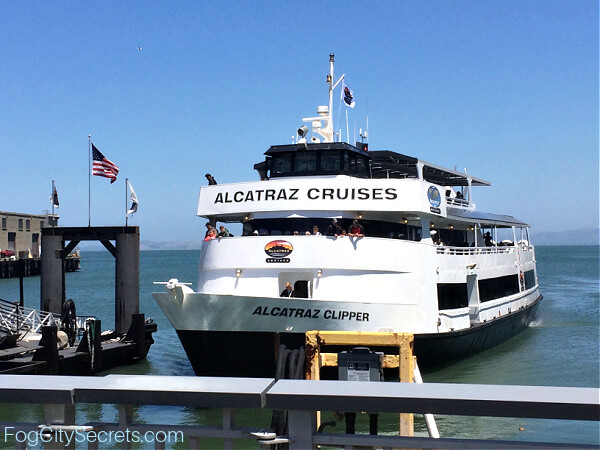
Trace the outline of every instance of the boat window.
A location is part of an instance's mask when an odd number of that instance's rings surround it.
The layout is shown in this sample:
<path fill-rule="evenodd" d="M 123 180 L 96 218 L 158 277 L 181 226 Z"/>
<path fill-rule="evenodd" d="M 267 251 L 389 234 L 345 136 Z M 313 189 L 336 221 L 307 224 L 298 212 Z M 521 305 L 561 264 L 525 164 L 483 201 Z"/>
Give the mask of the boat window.
<path fill-rule="evenodd" d="M 535 286 L 536 284 L 535 274 L 534 270 L 529 270 L 524 273 L 525 283 L 525 289 L 529 289 Z"/>
<path fill-rule="evenodd" d="M 519 292 L 519 283 L 517 274 L 510 275 L 494 278 L 478 280 L 480 299 L 481 302 L 493 300 L 515 294 Z"/>
<path fill-rule="evenodd" d="M 254 219 L 243 224 L 243 235 L 248 236 L 257 234 L 263 236 L 267 235 L 276 236 L 303 235 L 307 232 L 311 233 L 314 226 L 317 226 L 322 234 L 326 235 L 328 227 L 331 223 L 331 219 L 325 218 L 278 218 L 274 219 Z M 417 241 L 421 240 L 421 227 L 407 224 L 383 221 L 361 220 L 360 222 L 365 228 L 365 236 Z M 348 230 L 352 222 L 352 219 L 338 219 L 340 227 L 344 230 Z"/>
<path fill-rule="evenodd" d="M 350 156 L 348 152 L 343 152 L 343 172 L 347 174 L 351 173 L 350 172 Z"/>
<path fill-rule="evenodd" d="M 438 229 L 440 236 L 441 241 L 447 246 L 460 247 L 469 247 L 470 243 L 467 241 L 466 230 L 446 229 Z"/>
<path fill-rule="evenodd" d="M 291 153 L 284 153 L 273 156 L 272 163 L 271 176 L 274 176 L 283 174 L 287 174 L 291 173 L 292 169 L 292 157 Z"/>
<path fill-rule="evenodd" d="M 438 305 L 439 310 L 455 309 L 459 308 L 468 307 L 467 283 L 437 283 Z"/>
<path fill-rule="evenodd" d="M 324 172 L 340 173 L 340 151 L 334 152 L 321 152 L 321 171 Z"/>
<path fill-rule="evenodd" d="M 293 156 L 295 157 L 294 168 L 294 172 L 298 174 L 315 173 L 316 171 L 317 156 L 315 152 L 298 152 Z"/>
<path fill-rule="evenodd" d="M 356 175 L 357 175 L 361 177 L 367 177 L 368 175 L 368 163 L 367 159 L 359 156 L 356 159 Z"/>

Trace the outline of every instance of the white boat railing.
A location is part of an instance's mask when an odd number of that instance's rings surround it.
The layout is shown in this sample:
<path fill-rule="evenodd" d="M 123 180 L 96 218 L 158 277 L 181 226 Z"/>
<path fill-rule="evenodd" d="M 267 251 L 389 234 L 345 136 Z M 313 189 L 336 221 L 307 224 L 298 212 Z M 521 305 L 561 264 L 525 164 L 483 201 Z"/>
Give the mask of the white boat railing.
<path fill-rule="evenodd" d="M 467 208 L 471 207 L 471 202 L 468 201 L 468 200 L 456 198 L 446 197 L 446 202 L 447 206 L 456 207 Z"/>
<path fill-rule="evenodd" d="M 465 247 L 443 246 L 439 246 L 436 250 L 438 254 L 457 255 L 470 255 L 493 254 L 510 254 L 515 252 L 516 248 L 517 247 L 511 246 L 502 247 L 504 246 L 479 247 Z"/>

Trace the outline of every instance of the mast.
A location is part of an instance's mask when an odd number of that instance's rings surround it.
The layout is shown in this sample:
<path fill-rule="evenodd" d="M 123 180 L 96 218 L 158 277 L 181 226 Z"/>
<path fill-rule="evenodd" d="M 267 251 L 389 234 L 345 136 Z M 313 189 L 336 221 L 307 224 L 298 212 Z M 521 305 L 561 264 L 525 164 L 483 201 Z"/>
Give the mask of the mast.
<path fill-rule="evenodd" d="M 329 101 L 328 106 L 323 105 L 317 108 L 317 112 L 318 116 L 302 118 L 302 121 L 306 123 L 311 123 L 312 131 L 322 136 L 324 140 L 323 142 L 334 142 L 333 119 L 332 115 L 333 101 L 333 92 L 337 85 L 343 80 L 345 76 L 344 73 L 334 84 L 334 53 L 329 54 L 330 71 L 326 78 L 328 86 L 329 96 Z M 298 135 L 300 136 L 299 143 L 306 142 L 306 131 L 305 131 Z M 325 121 L 324 126 L 321 121 Z"/>

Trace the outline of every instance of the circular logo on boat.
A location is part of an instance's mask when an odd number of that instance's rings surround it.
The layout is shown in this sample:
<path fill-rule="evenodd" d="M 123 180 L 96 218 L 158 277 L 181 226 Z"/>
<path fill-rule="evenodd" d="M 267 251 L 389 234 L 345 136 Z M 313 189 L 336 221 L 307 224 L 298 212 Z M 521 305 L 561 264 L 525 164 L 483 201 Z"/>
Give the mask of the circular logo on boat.
<path fill-rule="evenodd" d="M 441 202 L 441 196 L 439 190 L 434 186 L 430 186 L 427 192 L 428 199 L 431 205 L 432 206 L 436 208 L 440 206 Z"/>
<path fill-rule="evenodd" d="M 265 247 L 265 253 L 269 256 L 273 258 L 283 258 L 289 255 L 293 250 L 292 244 L 284 240 L 275 240 L 268 243 Z"/>

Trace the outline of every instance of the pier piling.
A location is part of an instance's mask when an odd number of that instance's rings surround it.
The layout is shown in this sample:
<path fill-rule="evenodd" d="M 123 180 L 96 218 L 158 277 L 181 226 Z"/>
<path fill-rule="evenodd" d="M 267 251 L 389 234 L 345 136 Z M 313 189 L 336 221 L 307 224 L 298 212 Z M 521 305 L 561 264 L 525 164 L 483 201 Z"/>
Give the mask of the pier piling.
<path fill-rule="evenodd" d="M 44 311 L 60 314 L 63 300 L 64 302 L 64 263 L 62 257 L 62 250 L 64 247 L 64 241 L 62 235 L 53 235 L 45 230 L 52 231 L 55 229 L 43 229 L 42 240 L 41 245 L 42 249 L 41 262 L 41 288 L 40 309 Z"/>
<path fill-rule="evenodd" d="M 65 299 L 65 259 L 80 241 L 99 241 L 115 258 L 115 332 L 120 333 L 126 333 L 131 323 L 132 314 L 139 314 L 139 262 L 140 250 L 139 227 L 55 227 L 43 229 L 42 236 L 41 297 L 40 301 L 41 309 L 57 314 L 61 314 L 61 309 Z M 65 246 L 66 240 L 70 242 Z"/>
<path fill-rule="evenodd" d="M 139 314 L 139 274 L 140 270 L 139 261 L 139 250 L 140 246 L 139 231 L 133 232 L 125 232 L 116 234 L 115 293 L 115 331 L 118 333 L 126 333 L 130 326 L 132 314 Z"/>

